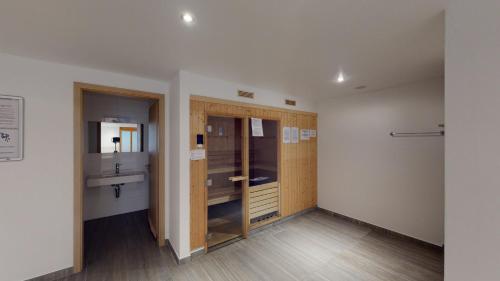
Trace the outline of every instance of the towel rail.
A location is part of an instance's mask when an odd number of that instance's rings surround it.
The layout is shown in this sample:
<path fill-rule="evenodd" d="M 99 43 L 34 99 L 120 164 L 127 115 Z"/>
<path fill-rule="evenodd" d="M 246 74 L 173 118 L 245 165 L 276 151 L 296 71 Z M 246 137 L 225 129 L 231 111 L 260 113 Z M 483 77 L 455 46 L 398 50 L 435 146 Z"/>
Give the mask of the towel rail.
<path fill-rule="evenodd" d="M 443 130 L 439 131 L 423 132 L 391 132 L 390 135 L 392 137 L 436 137 L 443 136 L 445 135 L 445 131 Z"/>

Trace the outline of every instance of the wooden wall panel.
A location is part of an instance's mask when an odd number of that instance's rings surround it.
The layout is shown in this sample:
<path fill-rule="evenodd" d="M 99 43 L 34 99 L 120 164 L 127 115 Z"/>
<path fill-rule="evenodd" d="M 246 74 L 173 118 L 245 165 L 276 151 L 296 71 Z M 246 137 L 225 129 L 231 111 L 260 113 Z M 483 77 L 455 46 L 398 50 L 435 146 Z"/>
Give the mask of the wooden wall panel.
<path fill-rule="evenodd" d="M 281 144 L 281 151 L 280 168 L 281 166 L 280 175 L 280 188 L 281 194 L 280 198 L 281 212 L 280 210 L 282 216 L 287 216 L 292 214 L 290 201 L 291 195 L 292 173 L 291 164 L 290 166 L 291 156 L 291 144 Z M 290 114 L 286 113 L 282 113 L 281 116 L 280 129 L 282 133 L 284 127 L 291 127 L 291 119 Z M 280 143 L 284 142 L 280 138 Z"/>
<path fill-rule="evenodd" d="M 310 179 L 311 189 L 309 195 L 309 203 L 308 208 L 317 207 L 317 142 L 318 138 L 317 125 L 317 116 L 310 116 L 310 128 L 316 131 L 316 137 L 311 138 L 309 147 L 310 151 L 309 153 L 310 157 Z"/>
<path fill-rule="evenodd" d="M 198 160 L 196 161 L 190 161 L 190 228 L 190 241 L 191 251 L 205 246 L 206 224 L 207 210 L 206 177 L 206 160 Z M 205 103 L 191 100 L 190 103 L 190 149 L 196 149 L 196 134 L 203 134 L 206 142 L 205 117 Z"/>
<path fill-rule="evenodd" d="M 317 148 L 317 137 L 309 140 L 300 140 L 300 129 L 316 129 L 316 114 L 240 103 L 193 96 L 191 100 L 191 149 L 196 148 L 196 134 L 200 133 L 206 135 L 205 130 L 206 118 L 208 114 L 212 115 L 242 117 L 253 117 L 276 120 L 280 122 L 279 140 L 280 148 L 279 152 L 280 212 L 282 217 L 289 216 L 308 208 L 315 207 L 317 200 L 316 156 Z M 206 198 L 206 160 L 191 161 L 191 249 L 194 250 L 205 246 L 206 222 L 207 211 Z M 282 144 L 282 138 L 283 127 L 299 127 L 299 144 Z"/>
<path fill-rule="evenodd" d="M 297 156 L 298 174 L 298 184 L 297 191 L 300 197 L 296 199 L 295 204 L 295 212 L 306 209 L 308 206 L 310 187 L 309 157 L 309 144 L 310 140 L 303 140 L 300 136 L 302 134 L 302 130 L 309 129 L 309 116 L 299 114 L 297 117 L 297 125 L 299 129 L 299 141 Z"/>

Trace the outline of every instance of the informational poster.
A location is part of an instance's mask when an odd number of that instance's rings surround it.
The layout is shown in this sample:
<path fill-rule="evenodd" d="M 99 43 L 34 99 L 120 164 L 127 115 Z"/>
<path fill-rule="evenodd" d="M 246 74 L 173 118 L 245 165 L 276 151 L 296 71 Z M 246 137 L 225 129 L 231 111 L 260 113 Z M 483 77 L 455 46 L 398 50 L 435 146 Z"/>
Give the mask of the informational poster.
<path fill-rule="evenodd" d="M 251 122 L 252 136 L 255 137 L 263 137 L 264 135 L 262 121 L 262 119 L 256 118 L 251 118 Z"/>
<path fill-rule="evenodd" d="M 316 130 L 310 129 L 309 132 L 309 136 L 312 138 L 316 138 L 317 133 Z"/>
<path fill-rule="evenodd" d="M 309 140 L 310 138 L 310 134 L 309 129 L 301 129 L 300 132 L 300 139 L 303 140 Z"/>
<path fill-rule="evenodd" d="M 285 144 L 289 144 L 291 141 L 291 131 L 290 127 L 283 127 L 283 143 Z"/>
<path fill-rule="evenodd" d="M 193 149 L 195 150 L 191 150 L 190 156 L 190 160 L 201 160 L 205 159 L 206 156 L 205 149 Z"/>
<path fill-rule="evenodd" d="M 22 97 L 4 96 L 0 96 L 0 161 L 4 161 L 23 160 L 23 125 L 24 105 L 24 101 Z"/>
<path fill-rule="evenodd" d="M 291 130 L 291 143 L 294 144 L 298 143 L 299 141 L 299 129 L 296 127 L 292 127 Z"/>

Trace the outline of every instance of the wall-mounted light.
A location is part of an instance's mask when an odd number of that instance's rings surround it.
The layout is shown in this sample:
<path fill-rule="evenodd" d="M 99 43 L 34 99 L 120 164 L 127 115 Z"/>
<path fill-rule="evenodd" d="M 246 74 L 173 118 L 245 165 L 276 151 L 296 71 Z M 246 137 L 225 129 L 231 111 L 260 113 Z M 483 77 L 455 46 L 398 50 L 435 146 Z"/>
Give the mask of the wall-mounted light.
<path fill-rule="evenodd" d="M 190 25 L 194 23 L 194 18 L 193 14 L 192 14 L 189 12 L 184 12 L 181 14 L 181 18 L 183 22 L 187 25 Z"/>
<path fill-rule="evenodd" d="M 342 83 L 346 80 L 345 79 L 343 72 L 339 72 L 338 77 L 337 75 L 336 82 L 338 83 Z"/>

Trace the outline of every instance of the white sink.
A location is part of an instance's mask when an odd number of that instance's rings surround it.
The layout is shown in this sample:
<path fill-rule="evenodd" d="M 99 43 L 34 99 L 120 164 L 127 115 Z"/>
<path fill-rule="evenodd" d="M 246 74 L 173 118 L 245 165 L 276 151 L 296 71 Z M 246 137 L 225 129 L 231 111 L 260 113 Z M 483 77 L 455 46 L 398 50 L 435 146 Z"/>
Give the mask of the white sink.
<path fill-rule="evenodd" d="M 99 175 L 88 176 L 87 181 L 87 187 L 110 186 L 116 184 L 122 184 L 138 182 L 143 182 L 145 177 L 144 172 L 140 171 L 125 171 L 118 174 L 110 173 L 106 173 Z"/>

